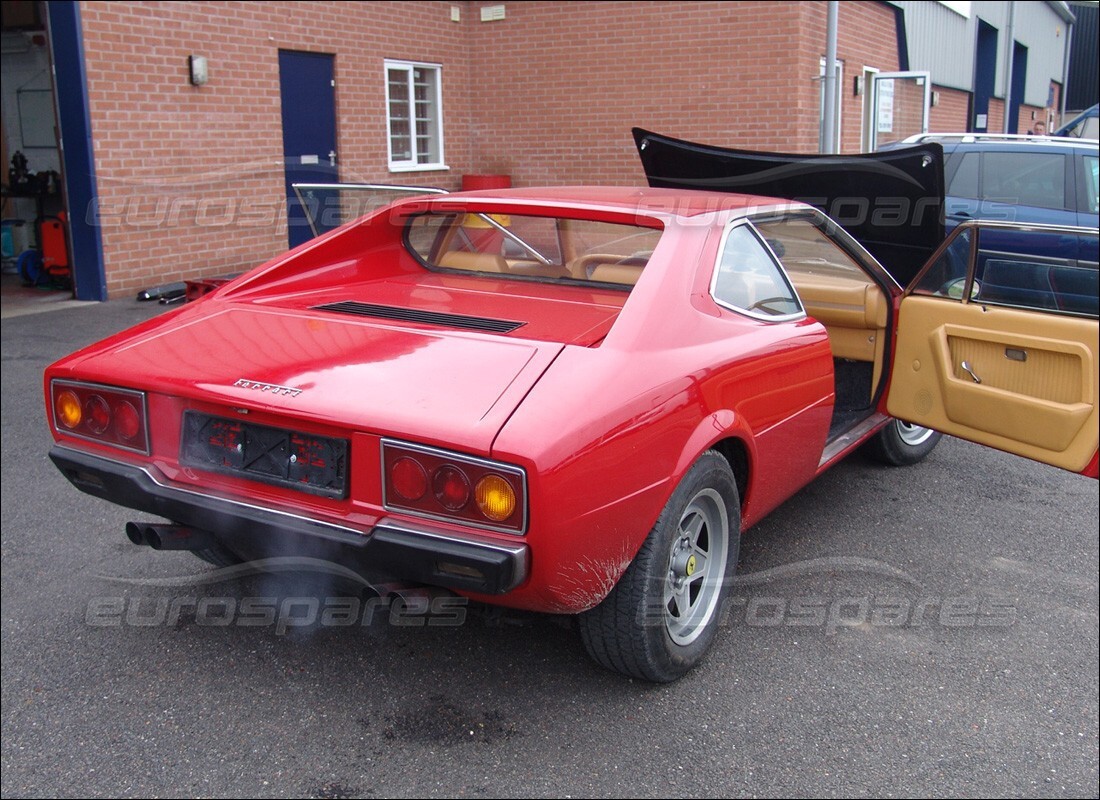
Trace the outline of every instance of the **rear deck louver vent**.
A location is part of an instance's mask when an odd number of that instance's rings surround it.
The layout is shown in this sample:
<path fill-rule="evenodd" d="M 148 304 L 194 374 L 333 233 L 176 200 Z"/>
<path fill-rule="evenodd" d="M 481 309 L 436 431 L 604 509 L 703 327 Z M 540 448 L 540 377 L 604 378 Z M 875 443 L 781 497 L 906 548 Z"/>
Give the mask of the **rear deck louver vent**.
<path fill-rule="evenodd" d="M 436 312 L 350 301 L 345 301 L 313 307 L 317 310 L 321 310 L 398 321 L 496 333 L 509 333 L 524 325 L 522 322 Z"/>

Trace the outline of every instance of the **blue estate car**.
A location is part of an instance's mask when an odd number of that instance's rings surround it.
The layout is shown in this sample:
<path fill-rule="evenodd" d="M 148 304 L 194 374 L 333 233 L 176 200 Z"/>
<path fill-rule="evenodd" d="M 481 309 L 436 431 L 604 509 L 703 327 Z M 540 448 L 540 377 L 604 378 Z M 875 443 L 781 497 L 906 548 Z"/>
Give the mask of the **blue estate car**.
<path fill-rule="evenodd" d="M 944 149 L 945 227 L 948 233 L 961 222 L 974 219 L 980 220 L 1098 228 L 1098 167 L 1100 146 L 1097 141 L 1058 137 L 969 134 L 921 134 L 882 149 L 932 142 L 940 143 Z M 1034 270 L 1037 282 L 1072 281 L 1074 290 L 1091 309 L 1098 303 L 1096 282 L 1098 255 L 1097 238 L 1054 234 L 1025 238 L 1010 232 L 1001 232 L 987 240 L 985 246 L 1003 252 L 1014 270 Z"/>
<path fill-rule="evenodd" d="M 1098 225 L 1098 141 L 1049 137 L 974 134 L 921 134 L 896 144 L 900 146 L 929 142 L 940 142 L 945 152 L 946 216 L 949 230 L 959 223 L 971 219 L 1094 227 Z"/>

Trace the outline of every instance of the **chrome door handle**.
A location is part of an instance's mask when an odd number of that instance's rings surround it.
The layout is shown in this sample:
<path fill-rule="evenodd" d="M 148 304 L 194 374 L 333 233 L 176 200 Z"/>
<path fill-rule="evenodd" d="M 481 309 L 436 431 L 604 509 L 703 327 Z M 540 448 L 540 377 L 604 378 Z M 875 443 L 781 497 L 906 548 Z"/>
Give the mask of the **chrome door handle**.
<path fill-rule="evenodd" d="M 981 384 L 982 382 L 981 378 L 977 375 L 975 373 L 966 360 L 962 361 L 960 366 L 962 370 L 969 374 L 970 376 L 976 384 Z"/>

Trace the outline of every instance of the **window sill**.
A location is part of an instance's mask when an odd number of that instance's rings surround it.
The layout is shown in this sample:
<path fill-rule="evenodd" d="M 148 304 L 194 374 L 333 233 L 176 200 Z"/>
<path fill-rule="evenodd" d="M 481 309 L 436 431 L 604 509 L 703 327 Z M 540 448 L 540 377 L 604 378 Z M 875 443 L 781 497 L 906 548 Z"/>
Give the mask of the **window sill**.
<path fill-rule="evenodd" d="M 388 168 L 390 173 L 413 172 L 440 171 L 447 171 L 451 168 L 444 164 L 393 164 L 391 163 Z"/>

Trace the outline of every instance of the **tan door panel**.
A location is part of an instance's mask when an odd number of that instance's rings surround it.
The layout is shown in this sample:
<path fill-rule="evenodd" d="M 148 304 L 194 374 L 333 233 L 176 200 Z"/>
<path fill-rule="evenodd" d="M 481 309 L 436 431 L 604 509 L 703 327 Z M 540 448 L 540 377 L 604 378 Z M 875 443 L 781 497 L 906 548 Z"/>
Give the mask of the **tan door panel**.
<path fill-rule="evenodd" d="M 1097 450 L 1099 425 L 1097 409 L 1098 347 L 1095 320 L 959 302 L 942 298 L 913 295 L 903 299 L 899 319 L 899 335 L 887 409 L 893 416 L 967 439 L 1075 471 L 1083 470 Z"/>
<path fill-rule="evenodd" d="M 1027 397 L 1065 404 L 1093 402 L 1092 387 L 1088 377 L 1091 354 L 1083 344 L 1030 336 L 1009 336 L 976 329 L 944 324 L 940 329 L 950 353 L 949 363 L 954 365 L 954 377 L 973 382 L 973 378 L 960 366 L 965 361 L 981 379 L 981 386 L 996 388 Z"/>

